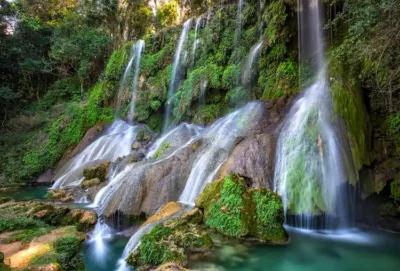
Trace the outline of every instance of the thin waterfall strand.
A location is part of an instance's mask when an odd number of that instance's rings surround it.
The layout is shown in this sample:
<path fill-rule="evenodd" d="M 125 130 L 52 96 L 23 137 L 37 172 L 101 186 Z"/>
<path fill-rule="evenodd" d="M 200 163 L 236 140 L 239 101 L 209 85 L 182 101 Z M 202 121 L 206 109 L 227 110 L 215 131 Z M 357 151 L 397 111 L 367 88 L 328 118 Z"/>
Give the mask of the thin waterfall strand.
<path fill-rule="evenodd" d="M 138 40 L 135 47 L 135 52 L 136 60 L 135 65 L 134 74 L 132 82 L 132 90 L 130 108 L 128 119 L 129 123 L 133 123 L 134 116 L 135 110 L 135 97 L 138 85 L 138 80 L 140 69 L 140 64 L 142 52 L 146 43 L 142 40 Z"/>
<path fill-rule="evenodd" d="M 177 89 L 177 84 L 179 83 L 180 79 L 178 76 L 180 68 L 182 52 L 183 50 L 184 44 L 188 36 L 189 31 L 191 24 L 191 18 L 184 23 L 180 37 L 177 49 L 175 53 L 171 78 L 171 81 L 169 87 L 168 93 L 166 110 L 165 115 L 163 131 L 167 130 L 170 120 L 170 116 L 172 112 L 172 103 L 171 99 L 174 95 Z"/>

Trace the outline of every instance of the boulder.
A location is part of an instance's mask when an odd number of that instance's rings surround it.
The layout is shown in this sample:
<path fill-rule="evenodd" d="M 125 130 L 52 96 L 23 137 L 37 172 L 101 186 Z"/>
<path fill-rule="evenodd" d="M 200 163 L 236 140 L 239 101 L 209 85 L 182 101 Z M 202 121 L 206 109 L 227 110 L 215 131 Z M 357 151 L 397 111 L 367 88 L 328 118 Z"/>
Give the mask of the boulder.
<path fill-rule="evenodd" d="M 275 147 L 276 147 L 276 138 L 274 133 L 264 133 L 258 135 L 250 136 L 241 141 L 234 149 L 232 153 L 224 164 L 219 172 L 219 178 L 222 178 L 230 174 L 235 173 L 250 179 L 253 187 L 264 187 L 273 188 Z"/>
<path fill-rule="evenodd" d="M 175 202 L 171 202 L 166 205 L 158 212 L 146 220 L 141 226 L 141 228 L 149 224 L 158 222 L 159 221 L 167 218 L 177 213 L 182 210 L 182 205 L 179 203 Z"/>
<path fill-rule="evenodd" d="M 110 161 L 106 161 L 96 166 L 87 168 L 83 170 L 83 175 L 85 178 L 85 180 L 91 180 L 97 178 L 101 181 L 99 182 L 106 182 L 108 178 L 108 176 L 110 165 Z"/>
<path fill-rule="evenodd" d="M 138 141 L 134 141 L 131 146 L 132 150 L 140 150 L 138 149 L 142 148 L 142 144 Z"/>
<path fill-rule="evenodd" d="M 93 178 L 95 179 L 85 180 L 83 181 L 81 185 L 82 188 L 85 189 L 86 189 L 93 186 L 99 185 L 101 182 L 102 181 L 98 178 Z"/>
<path fill-rule="evenodd" d="M 62 189 L 57 189 L 53 190 L 48 190 L 47 192 L 47 196 L 49 199 L 61 202 L 69 202 L 74 200 L 72 193 Z"/>
<path fill-rule="evenodd" d="M 181 219 L 171 219 L 164 223 L 156 225 L 151 231 L 141 237 L 139 246 L 137 250 L 131 253 L 127 259 L 127 263 L 136 267 L 140 270 L 153 270 L 150 268 L 168 263 L 173 263 L 178 266 L 187 266 L 187 260 L 186 256 L 188 252 L 205 252 L 211 250 L 213 244 L 212 240 L 206 231 L 199 225 L 188 223 Z M 172 269 L 158 269 L 161 270 L 174 270 Z"/>
<path fill-rule="evenodd" d="M 268 189 L 264 188 L 249 189 L 245 179 L 238 175 L 233 174 L 207 185 L 203 193 L 198 196 L 196 200 L 196 206 L 204 211 L 204 221 L 205 225 L 216 230 L 221 233 L 228 236 L 240 238 L 249 237 L 255 237 L 262 241 L 277 243 L 284 243 L 288 241 L 288 237 L 283 227 L 284 215 L 282 200 L 280 196 Z"/>

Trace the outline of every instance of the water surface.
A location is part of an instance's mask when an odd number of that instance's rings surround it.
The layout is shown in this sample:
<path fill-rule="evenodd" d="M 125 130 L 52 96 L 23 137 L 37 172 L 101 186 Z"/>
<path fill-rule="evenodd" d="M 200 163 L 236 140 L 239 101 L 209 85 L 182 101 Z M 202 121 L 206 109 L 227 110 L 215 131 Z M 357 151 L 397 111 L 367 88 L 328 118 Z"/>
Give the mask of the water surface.
<path fill-rule="evenodd" d="M 308 231 L 301 231 L 288 229 L 292 241 L 286 246 L 275 246 L 233 243 L 222 245 L 207 256 L 193 255 L 189 261 L 189 267 L 193 270 L 250 271 L 323 271 L 376 271 L 380 270 L 391 271 L 400 271 L 400 235 L 377 231 L 356 229 L 338 234 L 319 233 Z"/>

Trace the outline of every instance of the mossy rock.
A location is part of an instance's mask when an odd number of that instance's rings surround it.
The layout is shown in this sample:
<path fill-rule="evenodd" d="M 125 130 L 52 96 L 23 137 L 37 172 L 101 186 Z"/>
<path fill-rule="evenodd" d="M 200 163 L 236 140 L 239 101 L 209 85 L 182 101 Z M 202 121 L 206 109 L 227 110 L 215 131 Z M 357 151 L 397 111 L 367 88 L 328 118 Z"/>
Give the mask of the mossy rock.
<path fill-rule="evenodd" d="M 88 180 L 84 180 L 81 185 L 82 188 L 85 189 L 86 189 L 93 186 L 98 185 L 102 182 L 101 181 L 99 178 L 93 178 L 95 179 Z"/>
<path fill-rule="evenodd" d="M 397 181 L 394 181 L 390 184 L 391 196 L 394 200 L 399 201 L 400 201 L 400 180 L 395 180 Z"/>
<path fill-rule="evenodd" d="M 110 161 L 106 161 L 94 167 L 91 167 L 84 169 L 83 175 L 85 178 L 85 180 L 91 180 L 97 178 L 101 181 L 99 182 L 106 182 L 108 177 L 109 169 L 110 165 Z"/>
<path fill-rule="evenodd" d="M 228 236 L 240 238 L 252 236 L 264 241 L 279 243 L 286 242 L 288 238 L 283 226 L 284 219 L 283 204 L 280 196 L 266 188 L 248 189 L 245 179 L 237 175 L 233 174 L 207 185 L 203 193 L 199 195 L 196 201 L 196 206 L 204 210 L 204 221 L 207 226 L 214 229 L 223 234 Z"/>
<path fill-rule="evenodd" d="M 171 147 L 171 144 L 167 142 L 163 142 L 159 147 L 155 153 L 154 155 L 154 159 L 158 159 L 162 153 L 163 154 L 166 151 Z"/>
<path fill-rule="evenodd" d="M 157 266 L 168 263 L 173 263 L 184 267 L 187 263 L 186 254 L 189 252 L 204 252 L 208 251 L 212 248 L 213 244 L 212 240 L 206 231 L 196 224 L 187 223 L 185 220 L 179 219 L 172 219 L 164 223 L 157 225 L 148 233 L 142 236 L 140 245 L 136 251 L 132 252 L 127 259 L 127 263 L 136 267 L 140 270 L 146 267 Z"/>

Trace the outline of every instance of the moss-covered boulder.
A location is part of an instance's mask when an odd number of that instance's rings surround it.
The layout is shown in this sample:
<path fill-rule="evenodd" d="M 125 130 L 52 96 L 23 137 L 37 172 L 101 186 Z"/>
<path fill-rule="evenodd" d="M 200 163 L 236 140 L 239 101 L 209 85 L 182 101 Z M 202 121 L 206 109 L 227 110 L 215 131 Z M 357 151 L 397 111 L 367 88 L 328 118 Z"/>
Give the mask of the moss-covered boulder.
<path fill-rule="evenodd" d="M 99 178 L 93 178 L 95 179 L 85 180 L 83 181 L 81 185 L 82 188 L 85 189 L 86 189 L 93 186 L 98 185 L 102 182 L 101 181 Z"/>
<path fill-rule="evenodd" d="M 149 268 L 162 265 L 167 263 L 176 265 L 181 267 L 186 266 L 187 262 L 186 254 L 189 252 L 202 252 L 209 251 L 212 247 L 213 243 L 210 237 L 204 229 L 200 225 L 189 223 L 183 219 L 172 219 L 162 224 L 159 224 L 141 238 L 141 242 L 137 250 L 137 251 L 131 253 L 127 260 L 128 264 L 132 265 L 140 269 L 137 270 L 146 270 Z M 162 270 L 171 270 L 169 269 L 159 269 Z"/>
<path fill-rule="evenodd" d="M 65 190 L 61 189 L 58 189 L 54 190 L 48 190 L 47 193 L 47 198 L 56 201 L 65 202 L 69 202 L 74 200 L 72 193 L 69 193 Z"/>
<path fill-rule="evenodd" d="M 110 165 L 110 161 L 106 161 L 96 166 L 87 168 L 84 170 L 83 175 L 85 178 L 85 180 L 91 180 L 97 178 L 101 181 L 99 182 L 106 182 L 108 177 L 109 169 Z"/>
<path fill-rule="evenodd" d="M 199 195 L 196 201 L 196 206 L 204 210 L 204 221 L 205 225 L 216 230 L 225 235 L 239 238 L 252 236 L 264 241 L 279 243 L 286 242 L 288 237 L 283 227 L 284 217 L 283 207 L 281 197 L 275 193 L 265 188 L 250 189 L 247 187 L 245 179 L 237 175 L 229 175 L 224 178 L 207 185 L 203 193 Z"/>

